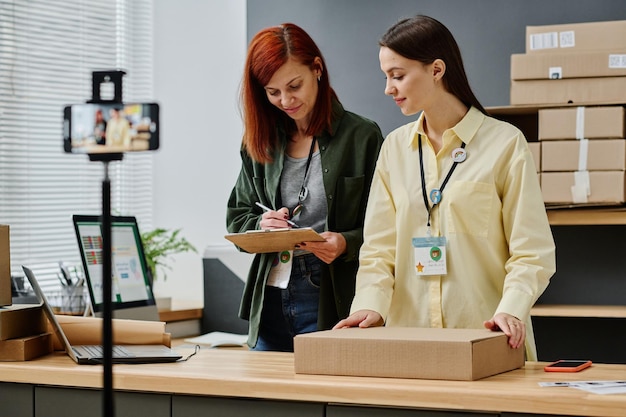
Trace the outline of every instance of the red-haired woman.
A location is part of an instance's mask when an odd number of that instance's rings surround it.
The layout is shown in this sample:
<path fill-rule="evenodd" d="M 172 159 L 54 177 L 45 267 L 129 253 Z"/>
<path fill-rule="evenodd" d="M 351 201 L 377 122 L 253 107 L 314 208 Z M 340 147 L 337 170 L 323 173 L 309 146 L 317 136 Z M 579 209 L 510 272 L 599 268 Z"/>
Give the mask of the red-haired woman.
<path fill-rule="evenodd" d="M 347 316 L 354 292 L 359 250 L 363 240 L 363 225 L 366 203 L 377 158 L 383 139 L 380 129 L 375 122 L 345 110 L 330 85 L 327 67 L 319 48 L 304 30 L 294 24 L 287 23 L 264 29 L 257 33 L 249 45 L 241 89 L 244 130 L 241 153 L 242 163 L 241 170 L 228 202 L 227 213 L 227 229 L 232 233 L 252 230 L 290 227 L 290 222 L 303 227 L 312 227 L 325 238 L 325 242 L 305 242 L 293 251 L 255 255 L 244 291 L 240 308 L 240 317 L 249 321 L 249 346 L 256 350 L 293 351 L 293 337 L 298 334 L 331 328 L 337 321 Z"/>
<path fill-rule="evenodd" d="M 97 109 L 95 113 L 94 136 L 96 144 L 101 145 L 105 145 L 105 135 L 107 123 L 106 122 L 103 114 L 102 109 Z"/>

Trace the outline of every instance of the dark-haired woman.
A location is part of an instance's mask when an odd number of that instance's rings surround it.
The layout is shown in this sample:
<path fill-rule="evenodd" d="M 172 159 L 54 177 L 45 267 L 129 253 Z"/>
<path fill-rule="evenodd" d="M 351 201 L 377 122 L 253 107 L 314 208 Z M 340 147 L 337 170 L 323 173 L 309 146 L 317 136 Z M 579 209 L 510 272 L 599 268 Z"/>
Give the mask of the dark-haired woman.
<path fill-rule="evenodd" d="M 529 310 L 547 286 L 555 270 L 555 249 L 533 160 L 523 134 L 514 126 L 489 117 L 472 92 L 465 73 L 460 51 L 450 31 L 436 19 L 420 15 L 394 24 L 381 38 L 379 56 L 380 66 L 387 79 L 384 93 L 392 97 L 404 115 L 420 114 L 417 120 L 393 131 L 385 140 L 372 184 L 364 229 L 364 243 L 361 250 L 356 292 L 349 318 L 337 323 L 336 328 L 374 325 L 455 328 L 486 328 L 504 331 L 512 348 L 526 347 L 527 359 L 537 360 Z"/>

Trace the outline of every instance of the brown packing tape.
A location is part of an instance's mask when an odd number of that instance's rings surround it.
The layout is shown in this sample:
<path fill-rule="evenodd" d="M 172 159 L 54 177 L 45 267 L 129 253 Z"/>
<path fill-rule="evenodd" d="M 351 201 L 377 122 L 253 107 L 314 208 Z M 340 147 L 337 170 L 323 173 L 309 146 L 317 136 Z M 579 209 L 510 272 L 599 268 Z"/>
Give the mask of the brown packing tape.
<path fill-rule="evenodd" d="M 162 345 L 171 346 L 171 335 L 165 332 L 165 322 L 133 320 L 123 319 L 113 319 L 112 323 L 113 331 L 113 343 L 124 345 Z M 60 324 L 69 341 L 73 345 L 97 345 L 101 344 L 102 336 L 102 318 L 69 316 L 63 315 L 55 315 Z M 54 350 L 63 350 L 60 342 L 54 334 L 53 341 Z M 55 333 L 49 324 L 50 332 Z"/>

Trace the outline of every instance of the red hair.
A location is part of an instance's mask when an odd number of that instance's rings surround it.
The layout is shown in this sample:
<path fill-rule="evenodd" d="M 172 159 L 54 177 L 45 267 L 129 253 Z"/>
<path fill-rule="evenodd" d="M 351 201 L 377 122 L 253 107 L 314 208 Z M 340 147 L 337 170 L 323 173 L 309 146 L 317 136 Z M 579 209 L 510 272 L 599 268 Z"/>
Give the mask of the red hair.
<path fill-rule="evenodd" d="M 269 102 L 264 88 L 269 82 L 276 71 L 290 59 L 314 69 L 322 69 L 321 76 L 318 85 L 318 94 L 312 114 L 311 122 L 306 131 L 306 135 L 316 135 L 325 130 L 331 131 L 332 101 L 337 96 L 330 86 L 327 68 L 321 53 L 314 41 L 303 29 L 292 23 L 285 23 L 278 26 L 266 28 L 257 33 L 251 41 L 248 49 L 241 88 L 241 102 L 244 124 L 243 147 L 256 162 L 265 163 L 273 161 L 272 156 L 278 145 L 276 130 L 279 124 L 283 126 L 288 134 L 296 131 L 295 121 Z M 314 61 L 318 56 L 323 66 L 318 68 Z"/>

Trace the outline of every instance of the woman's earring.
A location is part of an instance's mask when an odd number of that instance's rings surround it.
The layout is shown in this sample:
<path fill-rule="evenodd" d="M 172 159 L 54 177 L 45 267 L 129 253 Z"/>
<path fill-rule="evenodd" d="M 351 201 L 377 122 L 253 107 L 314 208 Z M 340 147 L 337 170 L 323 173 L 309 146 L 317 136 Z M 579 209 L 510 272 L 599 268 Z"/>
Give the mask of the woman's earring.
<path fill-rule="evenodd" d="M 322 81 L 321 80 L 321 76 L 320 74 L 317 78 L 318 82 Z"/>

